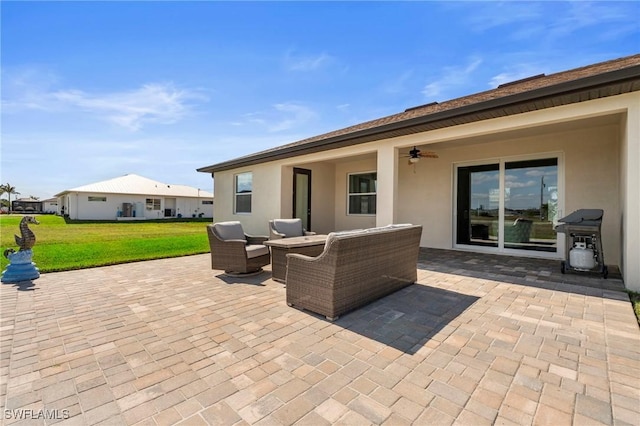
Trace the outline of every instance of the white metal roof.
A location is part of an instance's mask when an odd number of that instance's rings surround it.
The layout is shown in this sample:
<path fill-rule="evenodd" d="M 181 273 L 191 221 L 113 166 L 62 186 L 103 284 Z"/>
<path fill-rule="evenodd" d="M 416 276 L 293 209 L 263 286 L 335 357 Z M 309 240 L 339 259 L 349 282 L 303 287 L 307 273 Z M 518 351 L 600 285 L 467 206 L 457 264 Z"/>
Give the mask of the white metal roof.
<path fill-rule="evenodd" d="M 149 195 L 171 197 L 193 197 L 208 198 L 213 199 L 214 194 L 204 190 L 184 185 L 167 184 L 133 174 L 127 174 L 127 175 L 104 181 L 77 187 L 63 191 L 55 195 L 55 198 L 72 192 L 95 193 Z"/>

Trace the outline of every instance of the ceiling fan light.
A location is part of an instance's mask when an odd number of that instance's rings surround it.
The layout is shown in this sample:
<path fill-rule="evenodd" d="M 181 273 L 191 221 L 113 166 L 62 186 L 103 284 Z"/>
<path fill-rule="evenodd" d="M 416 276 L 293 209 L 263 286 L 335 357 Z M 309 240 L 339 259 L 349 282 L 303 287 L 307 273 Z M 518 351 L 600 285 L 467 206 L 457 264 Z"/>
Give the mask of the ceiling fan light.
<path fill-rule="evenodd" d="M 419 157 L 411 157 L 409 160 L 410 163 L 414 163 L 414 164 L 418 162 L 419 161 Z"/>

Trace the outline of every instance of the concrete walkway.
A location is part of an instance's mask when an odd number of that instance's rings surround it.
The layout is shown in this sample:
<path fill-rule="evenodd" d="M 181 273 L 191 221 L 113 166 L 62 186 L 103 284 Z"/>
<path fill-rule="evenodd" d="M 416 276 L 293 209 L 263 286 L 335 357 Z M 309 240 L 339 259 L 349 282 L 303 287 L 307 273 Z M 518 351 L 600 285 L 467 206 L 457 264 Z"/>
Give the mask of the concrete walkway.
<path fill-rule="evenodd" d="M 121 425 L 232 425 L 236 424 L 299 425 L 444 425 L 453 424 L 640 425 L 640 331 L 620 280 L 558 274 L 558 263 L 427 250 L 422 253 L 418 272 L 419 283 L 331 322 L 316 315 L 286 306 L 284 286 L 270 279 L 270 271 L 249 279 L 229 279 L 210 269 L 209 255 L 152 261 L 85 270 L 45 274 L 31 285 L 1 285 L 1 420 L 4 424 Z"/>

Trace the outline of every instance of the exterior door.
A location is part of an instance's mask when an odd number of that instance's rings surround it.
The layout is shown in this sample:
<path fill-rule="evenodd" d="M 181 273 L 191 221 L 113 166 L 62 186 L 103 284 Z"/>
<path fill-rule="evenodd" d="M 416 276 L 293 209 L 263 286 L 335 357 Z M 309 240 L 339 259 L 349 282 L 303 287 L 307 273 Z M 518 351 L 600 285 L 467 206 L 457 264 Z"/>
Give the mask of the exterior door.
<path fill-rule="evenodd" d="M 293 168 L 293 212 L 292 217 L 302 219 L 303 227 L 307 230 L 311 230 L 311 170 L 298 168 Z"/>
<path fill-rule="evenodd" d="M 457 191 L 456 196 L 456 218 L 455 241 L 457 245 L 490 247 L 502 251 L 510 250 L 561 253 L 556 232 L 554 228 L 559 217 L 559 204 L 560 194 L 558 157 L 552 156 L 547 158 L 529 158 L 509 160 L 476 165 L 458 166 L 456 170 Z"/>

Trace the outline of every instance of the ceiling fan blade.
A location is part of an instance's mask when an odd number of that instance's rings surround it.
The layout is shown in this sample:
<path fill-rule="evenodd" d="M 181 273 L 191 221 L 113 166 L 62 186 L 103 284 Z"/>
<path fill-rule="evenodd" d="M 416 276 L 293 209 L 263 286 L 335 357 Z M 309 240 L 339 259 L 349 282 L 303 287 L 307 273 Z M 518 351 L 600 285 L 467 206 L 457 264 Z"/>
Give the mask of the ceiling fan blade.
<path fill-rule="evenodd" d="M 439 156 L 434 152 L 425 152 L 420 154 L 420 157 L 425 158 L 439 158 Z"/>

